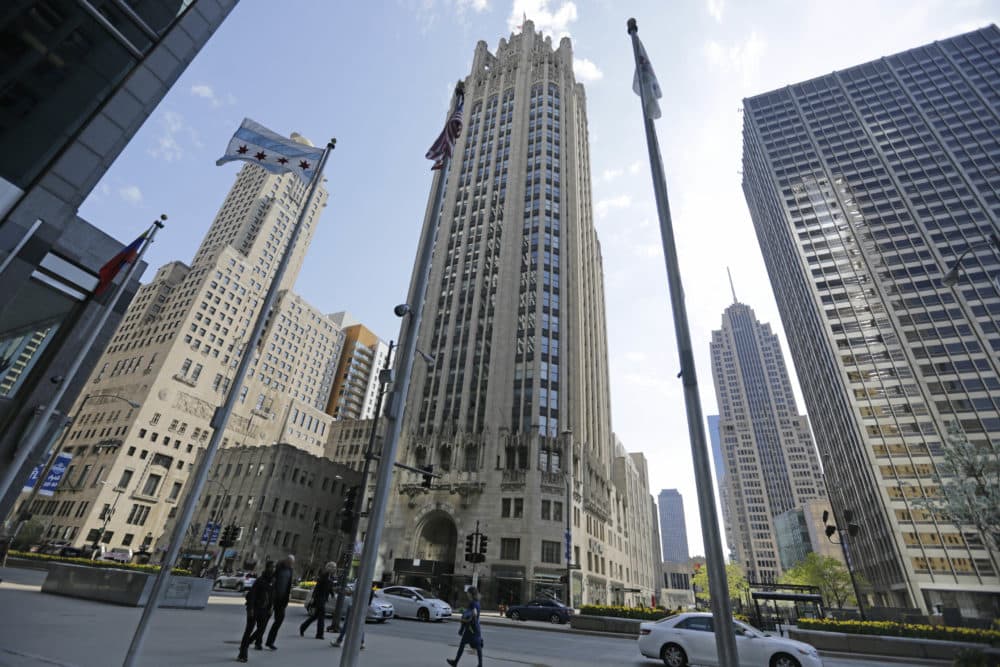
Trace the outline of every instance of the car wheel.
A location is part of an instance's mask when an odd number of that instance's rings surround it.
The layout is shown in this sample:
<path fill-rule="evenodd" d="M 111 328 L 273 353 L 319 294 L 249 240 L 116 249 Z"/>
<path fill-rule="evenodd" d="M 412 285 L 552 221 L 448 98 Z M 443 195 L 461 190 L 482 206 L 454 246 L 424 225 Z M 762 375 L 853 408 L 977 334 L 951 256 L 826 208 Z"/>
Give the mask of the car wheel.
<path fill-rule="evenodd" d="M 509 618 L 516 621 L 521 620 L 521 615 L 517 610 L 509 612 Z"/>
<path fill-rule="evenodd" d="M 686 654 L 682 648 L 676 644 L 671 643 L 664 646 L 661 650 L 661 657 L 667 667 L 685 667 L 688 663 Z"/>
<path fill-rule="evenodd" d="M 217 581 L 213 583 L 213 589 L 215 590 L 219 590 L 221 589 L 221 585 L 220 582 Z"/>
<path fill-rule="evenodd" d="M 420 608 L 417 613 L 418 620 L 425 622 L 429 621 L 430 619 L 429 611 L 425 608 Z"/>
<path fill-rule="evenodd" d="M 550 615 L 549 619 L 550 623 L 555 624 L 561 623 L 562 621 L 561 617 L 557 614 L 554 613 Z"/>
<path fill-rule="evenodd" d="M 770 667 L 801 667 L 800 663 L 797 659 L 786 653 L 778 653 L 771 658 Z"/>

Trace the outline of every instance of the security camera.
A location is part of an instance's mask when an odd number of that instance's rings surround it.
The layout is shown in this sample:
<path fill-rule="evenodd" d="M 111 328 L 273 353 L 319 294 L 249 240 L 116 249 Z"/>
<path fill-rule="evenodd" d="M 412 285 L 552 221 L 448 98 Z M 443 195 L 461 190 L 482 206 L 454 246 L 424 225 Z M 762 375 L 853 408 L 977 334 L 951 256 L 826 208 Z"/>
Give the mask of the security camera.
<path fill-rule="evenodd" d="M 403 317 L 411 313 L 411 307 L 407 304 L 403 303 L 398 305 L 394 308 L 394 314 L 398 317 Z"/>

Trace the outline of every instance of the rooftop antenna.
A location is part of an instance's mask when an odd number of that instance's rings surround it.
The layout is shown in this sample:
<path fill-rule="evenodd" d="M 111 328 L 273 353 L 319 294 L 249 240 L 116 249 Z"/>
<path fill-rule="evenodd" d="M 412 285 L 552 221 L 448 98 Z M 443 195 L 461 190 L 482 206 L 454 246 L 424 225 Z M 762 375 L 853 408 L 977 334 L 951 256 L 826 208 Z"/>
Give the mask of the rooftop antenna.
<path fill-rule="evenodd" d="M 738 301 L 733 283 L 732 275 L 729 268 L 727 266 L 727 273 L 733 297 L 734 304 L 739 302 Z"/>

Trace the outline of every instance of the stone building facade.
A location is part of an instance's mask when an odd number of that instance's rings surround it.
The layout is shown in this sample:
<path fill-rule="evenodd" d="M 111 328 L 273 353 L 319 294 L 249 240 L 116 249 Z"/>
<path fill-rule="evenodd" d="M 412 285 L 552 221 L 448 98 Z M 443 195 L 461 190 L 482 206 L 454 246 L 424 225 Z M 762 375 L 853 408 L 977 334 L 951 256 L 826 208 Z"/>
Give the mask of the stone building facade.
<path fill-rule="evenodd" d="M 64 481 L 51 499 L 37 499 L 31 509 L 47 523 L 46 538 L 66 540 L 78 546 L 100 541 L 109 546 L 148 546 L 174 514 L 198 452 L 210 439 L 209 421 L 230 385 L 267 288 L 297 216 L 306 189 L 295 175 L 272 175 L 257 166 L 243 166 L 190 265 L 174 261 L 161 267 L 151 282 L 142 286 L 77 400 L 74 420 L 59 447 L 75 456 Z M 287 443 L 321 457 L 332 419 L 325 410 L 342 344 L 342 333 L 329 318 L 291 292 L 328 193 L 320 186 L 282 282 L 282 287 L 227 427 L 221 447 Z M 141 406 L 131 410 L 119 397 Z"/>
<path fill-rule="evenodd" d="M 418 473 L 397 471 L 380 553 L 383 575 L 399 581 L 431 585 L 454 595 L 475 574 L 481 579 L 485 604 L 516 601 L 547 594 L 566 600 L 566 577 L 572 576 L 573 604 L 647 600 L 659 588 L 653 548 L 634 549 L 630 541 L 654 534 L 646 472 L 618 446 L 611 425 L 602 259 L 593 223 L 585 91 L 574 79 L 572 44 L 565 38 L 555 47 L 526 20 L 522 32 L 501 40 L 495 54 L 479 41 L 465 85 L 465 121 L 449 171 L 434 176 L 447 179 L 440 217 L 429 202 L 424 224 L 439 226 L 417 345 L 434 363 L 416 365 L 403 416 L 399 461 L 412 466 L 431 465 L 439 476 L 426 489 Z M 488 538 L 486 562 L 475 567 L 464 561 L 465 539 L 478 527 Z M 572 537 L 567 563 L 567 527 Z"/>

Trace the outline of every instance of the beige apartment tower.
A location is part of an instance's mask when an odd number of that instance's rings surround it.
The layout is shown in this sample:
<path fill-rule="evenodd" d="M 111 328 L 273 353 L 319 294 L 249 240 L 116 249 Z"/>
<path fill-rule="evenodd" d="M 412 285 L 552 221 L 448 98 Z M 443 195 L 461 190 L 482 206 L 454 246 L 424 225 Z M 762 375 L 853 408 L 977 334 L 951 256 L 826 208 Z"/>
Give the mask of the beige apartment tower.
<path fill-rule="evenodd" d="M 306 187 L 293 175 L 273 175 L 255 166 L 243 166 L 190 265 L 175 261 L 165 265 L 139 291 L 74 406 L 75 419 L 60 446 L 74 456 L 65 478 L 52 499 L 36 499 L 32 511 L 47 524 L 45 536 L 81 546 L 99 541 L 109 547 L 149 548 L 175 513 L 197 454 L 209 442 L 209 421 L 230 385 L 267 289 L 296 220 Z M 251 365 L 222 443 L 223 447 L 286 443 L 322 457 L 331 419 L 325 412 L 343 339 L 338 326 L 291 291 L 328 195 L 320 186 L 284 276 L 279 296 Z M 126 400 L 141 406 L 132 410 Z"/>
<path fill-rule="evenodd" d="M 464 558 L 466 537 L 477 528 L 487 536 L 486 562 L 476 567 L 486 606 L 549 594 L 565 601 L 567 571 L 572 572 L 573 603 L 649 603 L 660 587 L 655 554 L 652 506 L 644 460 L 623 450 L 611 427 L 602 259 L 593 223 L 585 91 L 574 79 L 572 44 L 565 38 L 556 47 L 527 20 L 522 32 L 501 40 L 495 54 L 480 40 L 465 85 L 465 121 L 449 171 L 434 178 L 447 178 L 441 217 L 429 204 L 424 224 L 437 226 L 436 246 L 417 345 L 434 363 L 416 363 L 404 413 L 399 460 L 411 466 L 432 466 L 438 477 L 426 489 L 418 473 L 397 471 L 381 549 L 379 577 L 435 587 L 454 600 L 474 573 Z M 572 537 L 567 564 L 566 529 Z"/>

